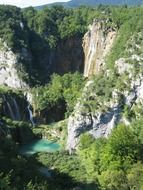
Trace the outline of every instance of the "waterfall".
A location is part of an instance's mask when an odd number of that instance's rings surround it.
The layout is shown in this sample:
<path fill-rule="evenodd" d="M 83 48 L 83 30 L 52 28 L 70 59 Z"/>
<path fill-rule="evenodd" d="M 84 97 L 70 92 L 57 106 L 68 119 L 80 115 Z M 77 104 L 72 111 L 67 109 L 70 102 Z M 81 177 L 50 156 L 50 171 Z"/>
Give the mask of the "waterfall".
<path fill-rule="evenodd" d="M 8 137 L 12 136 L 11 135 L 10 127 L 8 126 L 4 126 L 3 127 L 4 123 L 0 121 L 0 132 L 2 132 L 5 137 L 7 136 Z"/>
<path fill-rule="evenodd" d="M 3 126 L 3 122 L 0 121 L 0 130 L 6 137 L 6 133 L 5 130 L 1 127 Z"/>
<path fill-rule="evenodd" d="M 6 136 L 6 132 L 1 128 L 3 127 L 0 127 L 0 131 Z"/>
<path fill-rule="evenodd" d="M 11 133 L 9 125 L 7 128 L 7 137 L 11 137 Z"/>
<path fill-rule="evenodd" d="M 20 111 L 17 103 L 15 99 L 13 97 L 12 100 L 14 105 L 15 111 L 15 119 L 20 121 L 21 120 Z"/>
<path fill-rule="evenodd" d="M 29 103 L 27 107 L 29 114 L 30 120 L 33 126 L 35 126 L 35 123 L 34 123 L 32 110 L 30 109 L 30 105 Z"/>
<path fill-rule="evenodd" d="M 14 121 L 15 117 L 15 116 L 13 112 L 12 108 L 10 104 L 7 100 L 7 98 L 4 94 L 3 97 L 3 99 L 5 102 L 7 106 L 6 105 L 5 112 L 7 112 L 6 108 L 8 108 L 8 112 L 10 115 L 11 119 L 13 119 Z"/>
<path fill-rule="evenodd" d="M 8 113 L 9 113 L 12 120 L 20 120 L 21 119 L 20 112 L 18 105 L 15 99 L 16 98 L 11 97 L 7 97 L 4 95 L 3 94 L 3 98 L 7 106 L 5 107 L 8 109 Z M 7 112 L 5 108 L 4 106 L 5 112 Z"/>
<path fill-rule="evenodd" d="M 12 108 L 9 102 L 7 100 L 6 102 L 7 106 L 11 117 L 11 119 L 15 120 L 15 116 L 13 112 Z"/>

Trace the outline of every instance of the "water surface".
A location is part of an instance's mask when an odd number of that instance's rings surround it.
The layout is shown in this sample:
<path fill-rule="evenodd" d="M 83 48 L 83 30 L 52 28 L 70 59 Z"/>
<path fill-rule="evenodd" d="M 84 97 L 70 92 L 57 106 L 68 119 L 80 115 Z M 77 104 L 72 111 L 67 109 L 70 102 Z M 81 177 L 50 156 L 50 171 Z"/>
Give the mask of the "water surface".
<path fill-rule="evenodd" d="M 42 140 L 35 140 L 27 144 L 21 146 L 20 149 L 20 154 L 33 154 L 39 152 L 52 152 L 56 151 L 60 149 L 60 145 L 58 143 L 50 141 L 45 139 L 40 139 Z"/>

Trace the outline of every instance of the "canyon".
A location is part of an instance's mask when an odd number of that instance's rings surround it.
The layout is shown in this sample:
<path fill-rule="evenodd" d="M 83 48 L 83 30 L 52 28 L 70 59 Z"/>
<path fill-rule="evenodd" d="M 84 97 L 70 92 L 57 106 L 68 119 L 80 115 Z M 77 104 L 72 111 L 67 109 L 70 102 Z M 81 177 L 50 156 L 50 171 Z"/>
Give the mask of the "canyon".
<path fill-rule="evenodd" d="M 141 72 L 139 75 L 134 73 L 135 66 L 128 63 L 130 61 L 138 62 L 139 67 L 142 67 L 142 63 L 143 57 L 136 54 L 132 48 L 132 54 L 131 58 L 125 58 L 121 57 L 120 59 L 116 60 L 114 68 L 119 76 L 121 77 L 126 74 L 128 77 L 128 83 L 129 89 L 125 88 L 123 92 L 116 88 L 114 88 L 109 101 L 98 102 L 96 99 L 97 95 L 93 85 L 94 83 L 93 76 L 100 75 L 108 80 L 112 76 L 114 71 L 107 69 L 106 57 L 110 52 L 116 39 L 118 36 L 116 27 L 106 27 L 110 20 L 106 20 L 94 20 L 92 24 L 89 27 L 88 31 L 83 38 L 78 38 L 74 37 L 60 43 L 57 47 L 55 51 L 51 52 L 43 59 L 47 65 L 44 69 L 48 73 L 46 77 L 48 77 L 49 73 L 55 72 L 61 74 L 78 71 L 82 72 L 87 81 L 81 97 L 78 101 L 71 115 L 68 120 L 68 132 L 66 149 L 71 153 L 77 148 L 80 140 L 80 136 L 86 132 L 90 134 L 95 138 L 103 137 L 108 137 L 114 127 L 121 121 L 128 125 L 129 123 L 128 119 L 124 116 L 122 116 L 123 111 L 123 107 L 128 106 L 130 110 L 136 105 L 142 105 L 143 95 L 143 80 Z M 0 84 L 8 86 L 8 87 L 22 90 L 25 95 L 23 98 L 27 106 L 20 107 L 21 103 L 22 102 L 12 97 L 8 98 L 4 95 L 2 98 L 3 103 L 4 101 L 2 113 L 9 116 L 12 120 L 30 120 L 33 126 L 34 122 L 32 114 L 32 110 L 34 110 L 32 96 L 30 89 L 30 85 L 19 77 L 17 69 L 17 65 L 23 65 L 19 61 L 20 55 L 25 61 L 32 62 L 32 54 L 25 49 L 22 49 L 21 53 L 15 55 L 4 43 L 4 48 L 0 50 Z M 103 111 L 99 109 L 91 110 L 90 106 L 85 103 L 89 101 L 90 97 L 102 107 L 106 107 L 107 108 Z M 45 109 L 38 117 L 40 118 L 48 113 Z"/>

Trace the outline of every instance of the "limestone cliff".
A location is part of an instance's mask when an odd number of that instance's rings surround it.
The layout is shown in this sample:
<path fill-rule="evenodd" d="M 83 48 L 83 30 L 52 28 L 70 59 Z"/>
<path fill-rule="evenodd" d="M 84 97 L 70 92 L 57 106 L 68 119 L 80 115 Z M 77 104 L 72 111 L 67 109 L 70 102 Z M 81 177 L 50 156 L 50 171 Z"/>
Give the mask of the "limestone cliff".
<path fill-rule="evenodd" d="M 20 61 L 21 57 L 24 57 L 25 60 L 27 60 L 31 59 L 30 55 L 26 49 L 22 49 L 21 53 L 18 54 L 14 53 L 4 42 L 3 47 L 0 48 L 0 85 L 5 85 L 16 89 L 27 88 L 28 88 L 28 84 L 27 84 L 20 78 L 18 74 L 18 71 L 17 66 L 18 68 L 21 64 Z"/>
<path fill-rule="evenodd" d="M 73 37 L 62 40 L 58 43 L 54 50 L 48 50 L 48 48 L 46 52 L 43 48 L 43 52 L 37 57 L 37 55 L 34 59 L 36 63 L 38 66 L 36 70 L 37 75 L 39 76 L 39 80 L 44 84 L 48 82 L 49 82 L 49 78 L 51 74 L 56 73 L 62 75 L 69 72 L 73 73 L 74 72 L 78 71 L 83 72 L 83 68 L 84 56 L 82 45 L 82 37 L 80 36 L 73 36 Z"/>
<path fill-rule="evenodd" d="M 84 59 L 84 55 L 82 45 L 82 37 L 80 36 L 74 36 L 72 37 L 67 39 L 60 42 L 59 43 L 55 51 L 55 52 L 51 66 L 52 70 L 52 72 L 55 72 L 60 74 L 64 74 L 68 72 L 73 72 L 71 73 L 78 71 L 83 72 L 83 70 L 84 64 L 83 66 Z"/>
<path fill-rule="evenodd" d="M 114 127 L 120 122 L 124 122 L 127 126 L 133 118 L 132 117 L 136 118 L 141 117 L 141 109 L 143 105 L 143 47 L 142 40 L 137 46 L 136 39 L 140 39 L 141 34 L 137 34 L 135 38 L 131 36 L 130 42 L 130 46 L 125 48 L 128 53 L 128 57 L 124 58 L 122 57 L 114 62 L 114 68 L 106 68 L 106 63 L 103 70 L 103 71 L 95 77 L 95 79 L 88 81 L 83 91 L 82 96 L 78 102 L 73 113 L 70 117 L 68 123 L 68 129 L 67 148 L 71 153 L 73 149 L 77 149 L 80 138 L 80 136 L 86 132 L 90 133 L 94 138 L 103 137 L 108 137 Z M 99 66 L 96 61 L 97 55 L 96 53 L 90 54 L 91 51 L 90 46 L 85 44 L 87 48 L 88 55 L 86 59 L 87 68 L 85 64 L 86 71 L 83 75 L 88 76 L 96 73 L 98 69 L 94 70 L 97 65 Z M 98 59 L 100 63 L 105 61 L 103 58 L 107 51 L 103 52 L 102 46 L 100 53 Z M 99 33 L 96 27 L 100 27 L 100 23 L 97 26 L 93 25 L 94 30 L 91 36 L 96 36 L 95 32 Z M 108 47 L 111 47 L 115 33 L 111 39 L 111 43 L 108 42 Z M 91 39 L 89 34 L 89 42 L 86 43 L 89 44 Z M 102 37 L 101 39 L 100 46 L 102 43 Z M 93 61 L 95 57 L 95 62 Z M 94 46 L 97 47 L 97 44 Z M 102 33 L 103 31 L 99 32 Z"/>
<path fill-rule="evenodd" d="M 116 31 L 114 28 L 110 27 L 109 28 L 106 26 L 106 22 L 109 22 L 108 19 L 105 23 L 105 21 L 97 21 L 95 20 L 92 25 L 89 26 L 89 31 L 84 35 L 83 42 L 83 46 L 85 58 L 84 65 L 84 76 L 87 77 L 91 76 L 94 74 L 98 73 L 101 69 L 101 68 L 105 63 L 105 56 L 107 55 L 111 48 L 113 43 L 116 36 Z"/>

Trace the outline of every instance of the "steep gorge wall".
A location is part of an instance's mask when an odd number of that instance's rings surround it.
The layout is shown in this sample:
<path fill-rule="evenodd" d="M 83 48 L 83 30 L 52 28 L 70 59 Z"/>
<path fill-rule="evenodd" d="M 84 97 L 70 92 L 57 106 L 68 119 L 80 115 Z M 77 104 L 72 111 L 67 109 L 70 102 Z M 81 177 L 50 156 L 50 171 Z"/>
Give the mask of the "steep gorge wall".
<path fill-rule="evenodd" d="M 113 66 L 115 68 L 105 69 L 104 63 L 106 67 L 105 57 L 109 52 L 116 36 L 116 32 L 109 29 L 107 33 L 107 38 L 103 38 L 104 28 L 101 27 L 102 23 L 94 23 L 91 30 L 85 35 L 84 40 L 84 46 L 85 58 L 85 65 L 84 76 L 88 77 L 95 74 L 101 78 L 95 81 L 90 79 L 87 83 L 83 91 L 82 95 L 80 99 L 75 107 L 74 111 L 69 118 L 68 125 L 68 129 L 67 148 L 71 154 L 73 150 L 77 149 L 79 144 L 81 135 L 87 132 L 96 138 L 103 137 L 108 137 L 111 133 L 112 129 L 120 122 L 122 122 L 126 125 L 130 125 L 130 121 L 128 117 L 128 113 L 133 113 L 134 117 L 141 117 L 140 112 L 136 110 L 141 110 L 143 105 L 143 51 L 141 54 L 142 46 L 142 41 L 140 40 L 140 45 L 136 43 L 137 37 L 137 33 L 134 41 L 132 35 L 129 40 L 132 45 L 125 49 L 128 53 L 129 57 L 127 58 L 121 57 L 120 59 L 116 60 Z M 143 34 L 138 34 L 139 39 L 142 39 L 139 37 Z M 99 71 L 103 69 L 101 73 Z"/>
<path fill-rule="evenodd" d="M 55 73 L 62 75 L 69 72 L 73 73 L 77 71 L 82 72 L 83 72 L 84 62 L 84 55 L 82 45 L 82 36 L 75 36 L 59 41 L 56 47 L 52 50 L 53 49 L 49 50 L 48 47 L 46 51 L 44 48 L 39 55 L 35 57 L 33 55 L 33 68 L 36 62 L 37 66 L 36 71 L 34 74 L 37 73 L 38 79 L 41 84 L 44 84 L 49 82 L 49 79 L 52 74 Z M 37 80 L 37 77 L 35 77 L 35 80 Z"/>
<path fill-rule="evenodd" d="M 110 50 L 113 44 L 114 40 L 116 36 L 116 30 L 112 27 L 108 27 L 106 22 L 109 20 L 105 21 L 105 20 L 101 21 L 95 20 L 91 26 L 89 27 L 89 31 L 83 36 L 85 37 L 79 36 L 74 36 L 64 40 L 60 41 L 55 49 L 55 50 L 47 52 L 44 56 L 43 54 L 41 61 L 39 58 L 40 65 L 43 65 L 43 68 L 46 73 L 49 74 L 55 73 L 62 74 L 69 72 L 73 72 L 78 71 L 83 72 L 85 77 L 88 77 L 99 72 L 104 64 L 105 64 L 105 60 L 104 60 L 106 56 Z"/>
<path fill-rule="evenodd" d="M 83 46 L 85 58 L 84 63 L 84 76 L 87 77 L 91 76 L 99 72 L 105 63 L 105 58 L 106 56 L 109 52 L 113 44 L 114 40 L 116 36 L 116 31 L 115 29 L 111 27 L 107 27 L 106 24 L 109 21 L 97 21 L 95 20 L 92 25 L 89 26 L 89 31 L 84 35 L 83 42 Z"/>
<path fill-rule="evenodd" d="M 80 36 L 74 36 L 72 37 L 67 39 L 60 42 L 57 47 L 55 51 L 55 54 L 53 58 L 53 62 L 51 65 L 52 71 L 60 74 L 64 74 L 68 72 L 72 72 L 72 73 L 77 71 L 82 72 L 83 72 L 83 70 L 84 64 L 83 66 L 84 58 L 84 54 L 82 46 L 82 37 Z"/>

